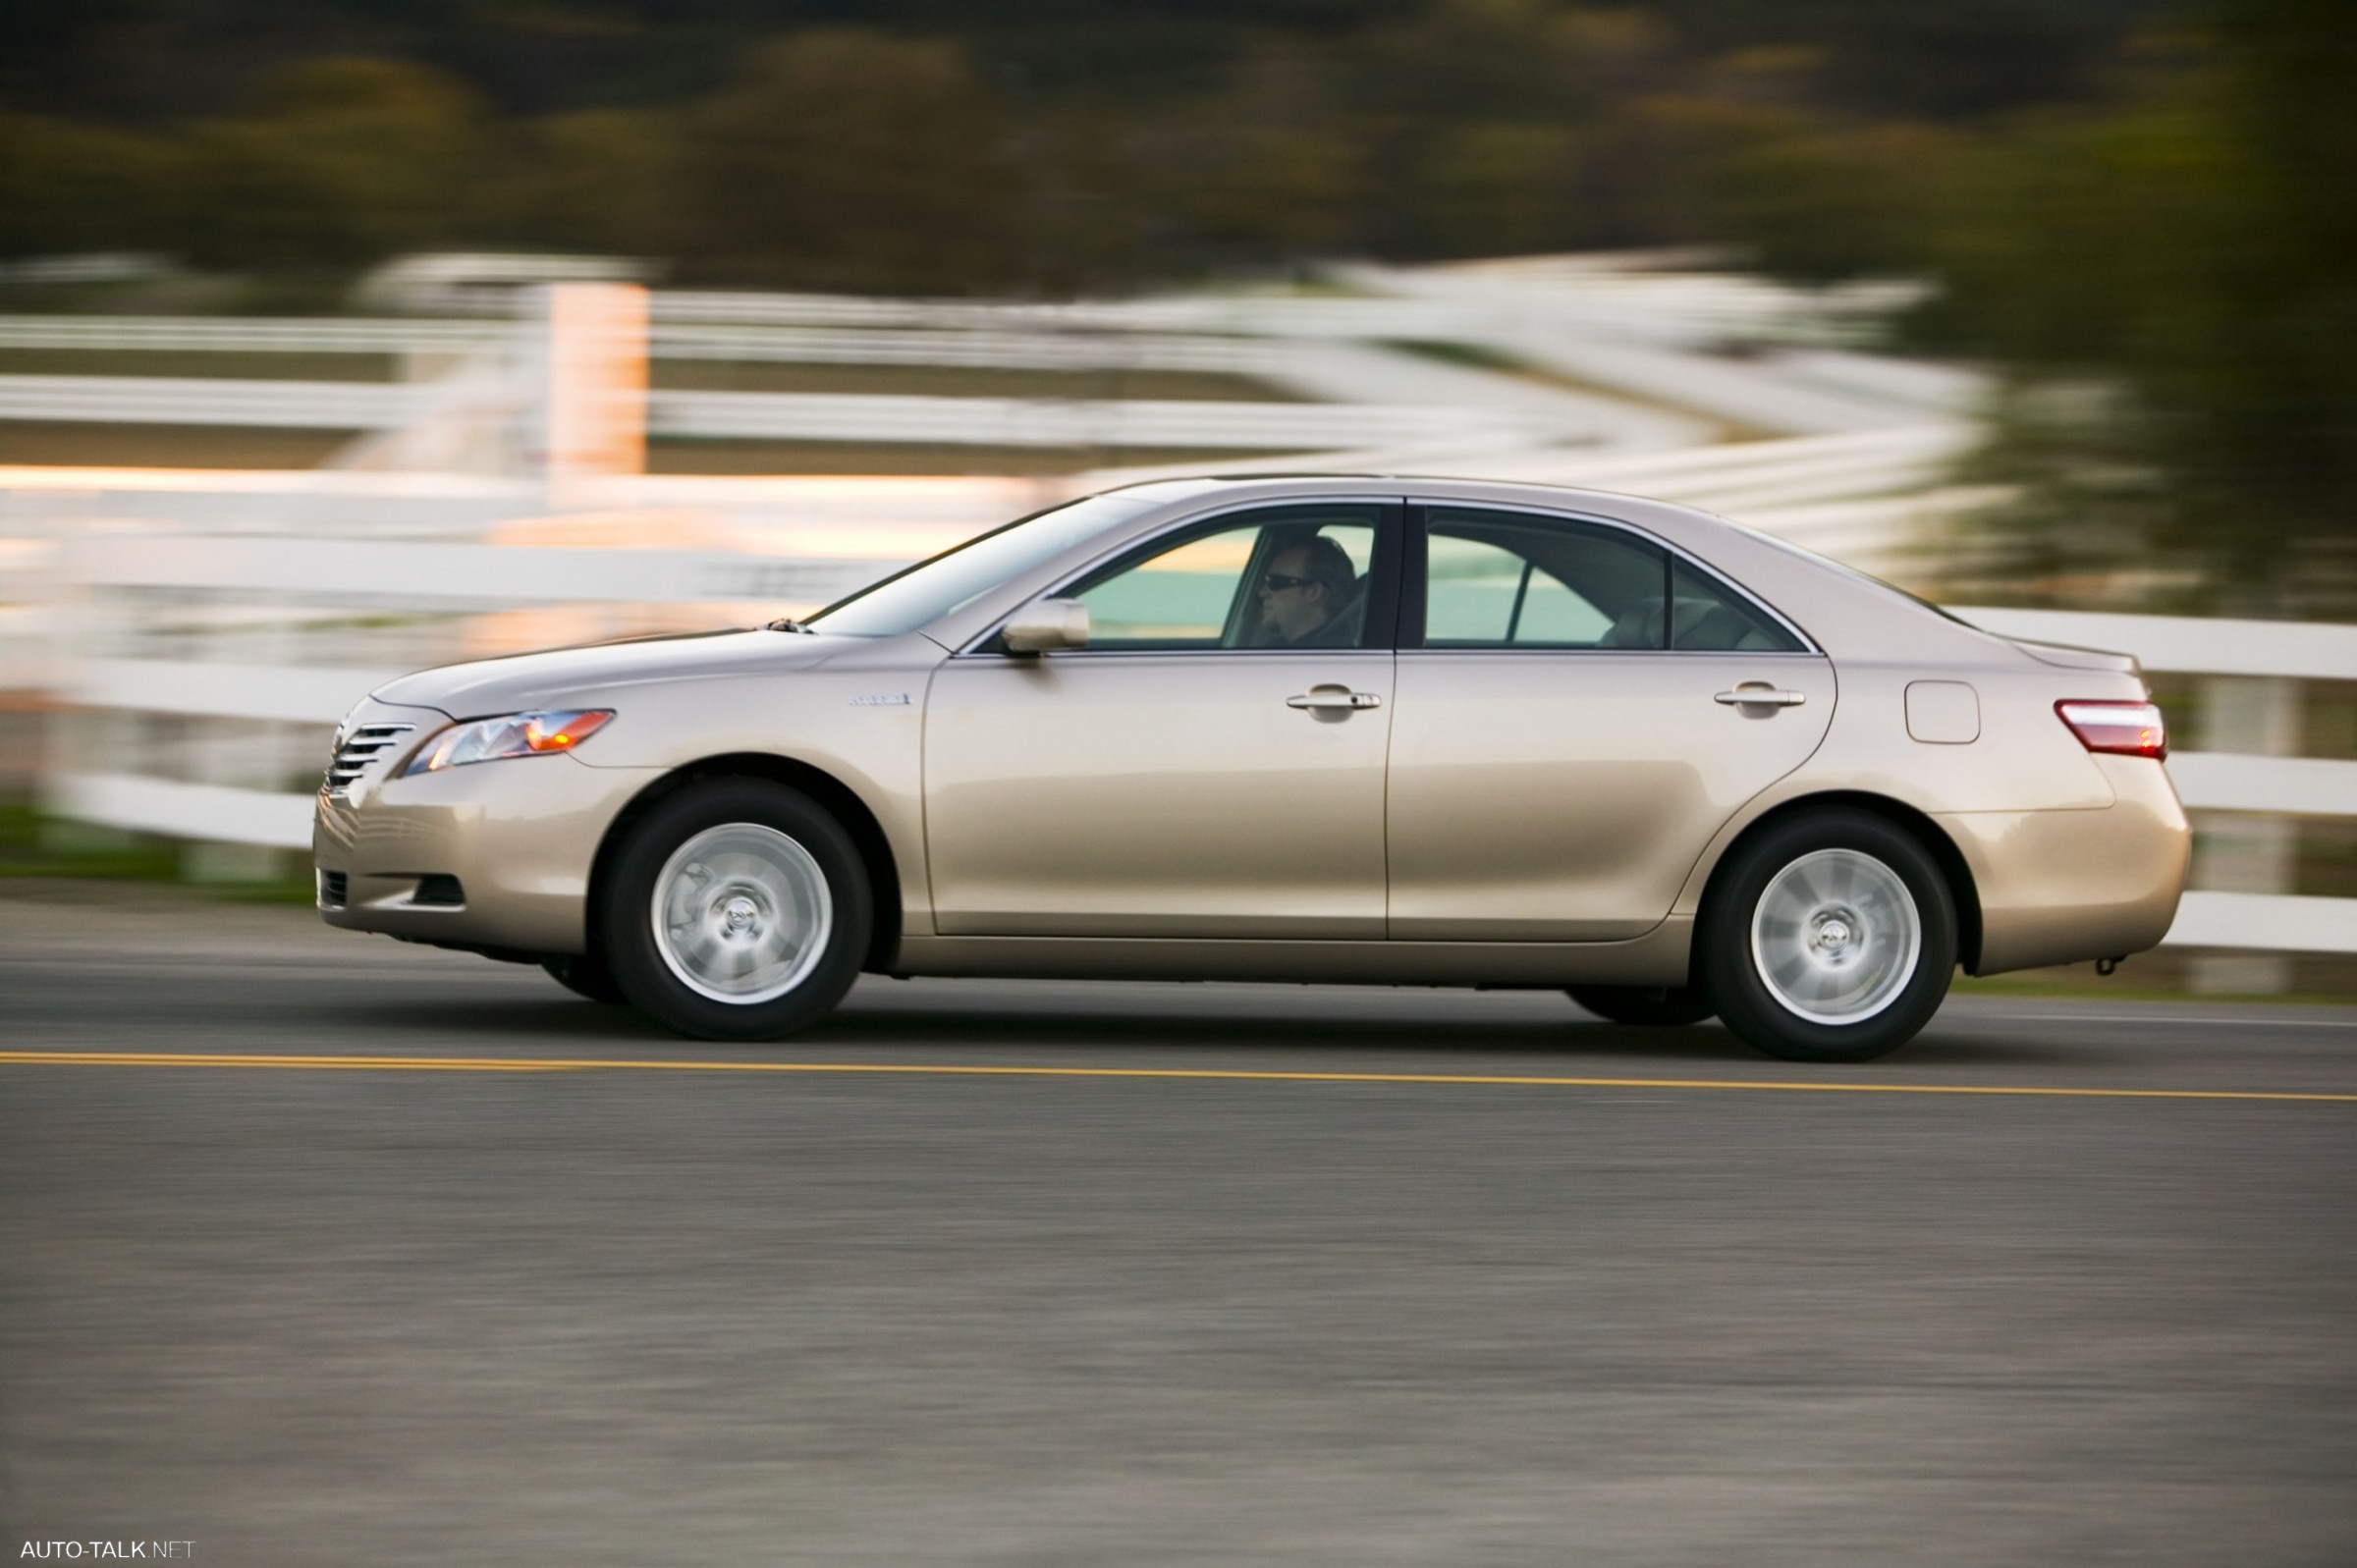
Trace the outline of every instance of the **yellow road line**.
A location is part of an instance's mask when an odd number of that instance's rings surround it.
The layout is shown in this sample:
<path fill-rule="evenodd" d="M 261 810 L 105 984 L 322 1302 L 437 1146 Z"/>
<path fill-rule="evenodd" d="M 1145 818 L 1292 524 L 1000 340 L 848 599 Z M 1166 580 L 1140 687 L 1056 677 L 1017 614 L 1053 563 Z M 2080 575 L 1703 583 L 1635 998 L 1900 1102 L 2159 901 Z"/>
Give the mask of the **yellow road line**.
<path fill-rule="evenodd" d="M 565 1058 L 42 1051 L 0 1051 L 0 1065 L 13 1064 L 446 1072 L 541 1073 L 626 1071 L 1221 1081 L 1615 1089 L 1746 1091 L 1851 1094 L 2357 1104 L 2357 1093 L 1916 1084 L 1883 1082 L 1748 1080 L 1287 1070 L 1084 1067 L 1012 1065 L 603 1058 Z"/>

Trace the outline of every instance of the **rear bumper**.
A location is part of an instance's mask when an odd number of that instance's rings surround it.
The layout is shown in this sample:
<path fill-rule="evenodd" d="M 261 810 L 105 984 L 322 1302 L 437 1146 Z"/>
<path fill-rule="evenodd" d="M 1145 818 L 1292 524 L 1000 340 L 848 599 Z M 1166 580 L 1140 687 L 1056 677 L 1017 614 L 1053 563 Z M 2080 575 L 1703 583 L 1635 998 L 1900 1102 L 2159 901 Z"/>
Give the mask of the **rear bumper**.
<path fill-rule="evenodd" d="M 347 798 L 318 797 L 312 852 L 321 883 L 320 913 L 329 925 L 432 943 L 537 953 L 572 953 L 586 950 L 588 882 L 598 848 L 623 807 L 661 771 L 589 768 L 567 754 L 487 762 L 415 778 L 360 782 Z M 342 873 L 344 896 L 340 906 L 330 906 L 327 873 Z M 448 884 L 427 879 L 455 879 L 461 902 L 451 903 Z"/>
<path fill-rule="evenodd" d="M 1956 843 L 1972 872 L 1981 903 L 1982 941 L 1975 975 L 2126 955 L 2159 946 L 2174 920 L 2190 858 L 2191 836 L 2185 813 L 2162 765 L 2140 758 L 2097 756 L 2114 791 L 2114 803 L 2102 809 L 1943 814 L 1936 819 Z"/>

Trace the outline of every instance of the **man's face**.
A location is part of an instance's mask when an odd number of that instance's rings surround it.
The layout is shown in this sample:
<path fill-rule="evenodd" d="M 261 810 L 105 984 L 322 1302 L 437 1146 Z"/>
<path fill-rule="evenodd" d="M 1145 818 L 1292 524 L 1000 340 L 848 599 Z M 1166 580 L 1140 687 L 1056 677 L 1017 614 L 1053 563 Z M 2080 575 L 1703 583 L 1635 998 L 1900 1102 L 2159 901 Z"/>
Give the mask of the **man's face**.
<path fill-rule="evenodd" d="M 1324 624 L 1329 617 L 1327 586 L 1304 575 L 1308 552 L 1297 546 L 1281 550 L 1272 558 L 1257 589 L 1264 625 L 1286 640 L 1293 641 Z"/>

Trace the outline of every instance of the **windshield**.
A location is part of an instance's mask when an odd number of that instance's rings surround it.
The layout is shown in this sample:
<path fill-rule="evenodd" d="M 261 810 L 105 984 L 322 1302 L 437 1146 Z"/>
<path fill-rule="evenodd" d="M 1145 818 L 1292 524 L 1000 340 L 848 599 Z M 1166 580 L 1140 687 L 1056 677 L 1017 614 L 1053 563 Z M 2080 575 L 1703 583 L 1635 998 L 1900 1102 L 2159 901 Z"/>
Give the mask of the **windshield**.
<path fill-rule="evenodd" d="M 919 629 L 1000 584 L 1034 568 L 1103 530 L 1162 505 L 1162 500 L 1127 491 L 1089 497 L 1000 527 L 901 571 L 820 611 L 803 622 L 816 631 L 861 636 L 892 636 Z"/>

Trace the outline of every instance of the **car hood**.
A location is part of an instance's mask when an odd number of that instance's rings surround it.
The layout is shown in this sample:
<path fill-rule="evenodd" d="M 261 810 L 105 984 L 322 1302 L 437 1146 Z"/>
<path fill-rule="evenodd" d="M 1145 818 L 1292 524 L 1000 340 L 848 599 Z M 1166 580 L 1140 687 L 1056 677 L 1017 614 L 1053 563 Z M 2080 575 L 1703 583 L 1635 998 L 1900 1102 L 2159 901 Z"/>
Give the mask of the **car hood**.
<path fill-rule="evenodd" d="M 645 685 L 782 672 L 814 667 L 859 644 L 863 639 L 757 629 L 734 630 L 630 639 L 451 665 L 405 676 L 371 693 L 379 703 L 436 709 L 454 719 L 465 720 L 588 700 Z"/>

